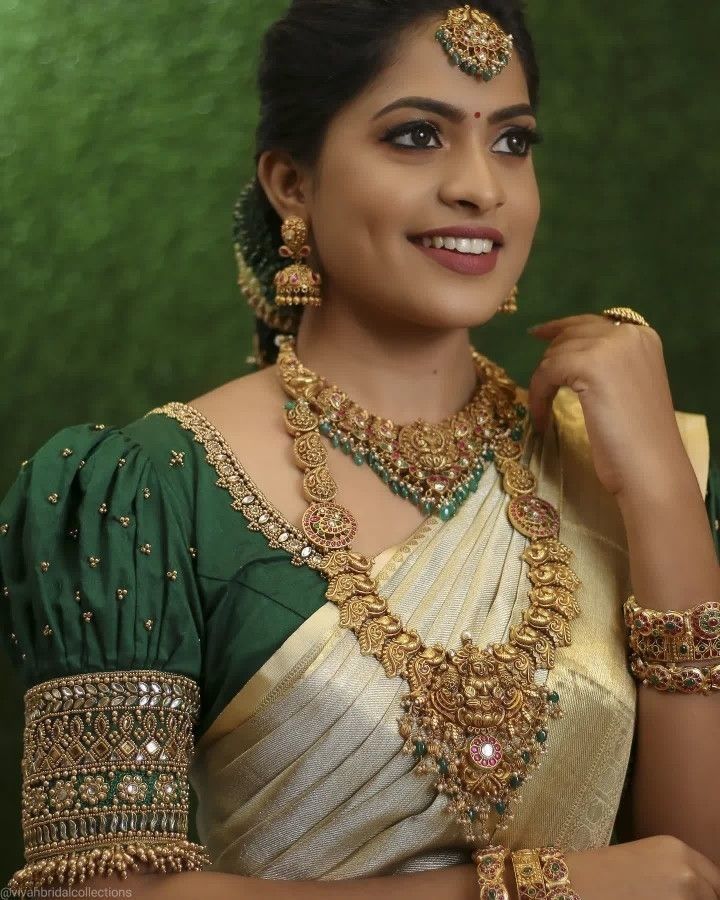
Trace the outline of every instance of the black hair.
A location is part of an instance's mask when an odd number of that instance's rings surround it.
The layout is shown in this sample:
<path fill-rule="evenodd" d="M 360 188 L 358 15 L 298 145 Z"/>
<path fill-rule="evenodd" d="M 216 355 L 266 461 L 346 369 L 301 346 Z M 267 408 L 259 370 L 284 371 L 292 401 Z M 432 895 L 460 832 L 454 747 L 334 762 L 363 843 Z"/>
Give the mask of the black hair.
<path fill-rule="evenodd" d="M 292 0 L 287 12 L 267 30 L 262 43 L 257 83 L 260 103 L 259 122 L 256 133 L 255 166 L 265 150 L 285 150 L 297 163 L 313 168 L 319 158 L 327 130 L 334 117 L 360 94 L 393 62 L 400 38 L 409 30 L 434 17 L 441 19 L 453 4 L 445 0 Z M 526 27 L 523 0 L 475 0 L 471 6 L 489 14 L 504 31 L 511 34 L 526 77 L 531 105 L 536 112 L 539 100 L 539 69 L 532 39 Z M 282 241 L 280 235 L 281 220 L 268 200 L 257 178 L 249 199 L 260 218 L 276 254 Z M 255 351 L 264 365 L 273 363 L 277 355 L 274 339 L 277 332 L 258 319 Z M 266 288 L 272 287 L 271 271 L 264 280 Z M 279 268 L 286 264 L 277 256 Z"/>

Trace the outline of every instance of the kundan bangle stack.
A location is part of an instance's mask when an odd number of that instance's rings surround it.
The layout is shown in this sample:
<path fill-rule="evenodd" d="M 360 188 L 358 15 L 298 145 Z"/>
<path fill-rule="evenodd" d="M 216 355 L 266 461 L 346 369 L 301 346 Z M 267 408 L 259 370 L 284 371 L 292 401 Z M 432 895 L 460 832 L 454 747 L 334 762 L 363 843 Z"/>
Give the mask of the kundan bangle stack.
<path fill-rule="evenodd" d="M 500 846 L 495 846 L 480 850 L 475 850 L 471 856 L 477 867 L 478 882 L 480 889 L 480 900 L 508 900 L 510 895 L 504 880 L 506 860 L 511 857 L 517 890 L 518 900 L 581 900 L 570 883 L 569 868 L 562 852 L 555 847 L 521 850 L 512 852 Z"/>
<path fill-rule="evenodd" d="M 624 606 L 625 620 L 629 633 L 629 642 L 631 650 L 631 670 L 634 676 L 644 684 L 663 692 L 698 693 L 707 694 L 712 691 L 720 691 L 720 602 L 706 602 L 685 611 L 658 611 L 640 607 L 631 594 Z"/>

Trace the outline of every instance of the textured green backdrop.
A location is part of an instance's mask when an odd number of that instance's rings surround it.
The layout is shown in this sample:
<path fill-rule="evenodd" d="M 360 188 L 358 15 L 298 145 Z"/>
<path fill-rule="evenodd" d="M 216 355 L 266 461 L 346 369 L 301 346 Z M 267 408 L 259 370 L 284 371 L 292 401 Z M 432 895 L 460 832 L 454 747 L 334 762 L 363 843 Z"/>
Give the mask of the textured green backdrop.
<path fill-rule="evenodd" d="M 249 175 L 256 111 L 254 72 L 260 34 L 286 4 L 280 0 L 112 0 L 80 4 L 73 0 L 0 0 L 0 322 L 3 441 L 0 447 L 0 494 L 4 492 L 22 460 L 64 424 L 94 421 L 121 424 L 170 399 L 187 399 L 244 372 L 252 319 L 237 297 L 230 237 L 231 203 Z M 615 0 L 532 0 L 530 16 L 545 77 L 540 125 L 547 140 L 535 153 L 545 209 L 535 249 L 521 286 L 519 315 L 499 318 L 476 336 L 477 344 L 526 385 L 543 347 L 524 334 L 531 323 L 617 303 L 643 311 L 663 335 L 676 408 L 707 414 L 715 447 L 720 439 L 717 348 L 720 329 L 716 211 L 720 206 L 720 109 L 716 95 L 720 5 L 657 0 L 652 5 Z M 0 785 L 5 801 L 0 812 L 1 878 L 22 861 L 19 818 L 20 695 L 3 658 L 0 745 Z"/>

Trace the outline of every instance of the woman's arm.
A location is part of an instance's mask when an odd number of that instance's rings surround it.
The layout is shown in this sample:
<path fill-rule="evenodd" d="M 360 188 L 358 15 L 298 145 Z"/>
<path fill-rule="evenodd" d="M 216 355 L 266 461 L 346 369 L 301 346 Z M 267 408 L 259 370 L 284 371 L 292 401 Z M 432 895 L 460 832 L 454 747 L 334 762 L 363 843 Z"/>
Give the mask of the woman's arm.
<path fill-rule="evenodd" d="M 86 881 L 82 887 L 102 889 L 111 887 L 128 891 L 133 900 L 241 900 L 477 900 L 479 891 L 475 866 L 471 863 L 413 874 L 329 881 L 325 880 L 285 881 L 209 872 L 189 872 L 172 875 L 134 873 L 122 881 L 100 877 Z M 511 892 L 511 900 L 517 899 Z"/>
<path fill-rule="evenodd" d="M 720 748 L 720 694 L 700 695 L 666 694 L 642 686 L 639 691 L 637 755 L 632 787 L 634 831 L 636 837 L 663 834 L 673 834 L 720 865 L 720 780 L 717 776 L 717 761 Z M 680 457 L 671 479 L 647 479 L 643 492 L 637 490 L 620 502 L 629 548 L 633 591 L 640 605 L 660 610 L 686 609 L 703 602 L 720 599 L 720 571 L 703 498 L 688 457 Z"/>

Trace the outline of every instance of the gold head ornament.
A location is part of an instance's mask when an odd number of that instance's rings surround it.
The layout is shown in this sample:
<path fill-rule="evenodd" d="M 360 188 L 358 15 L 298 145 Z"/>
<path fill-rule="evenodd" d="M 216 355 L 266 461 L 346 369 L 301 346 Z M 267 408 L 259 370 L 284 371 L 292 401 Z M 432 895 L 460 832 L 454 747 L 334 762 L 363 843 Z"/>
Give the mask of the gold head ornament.
<path fill-rule="evenodd" d="M 455 65 L 469 75 L 489 81 L 503 70 L 511 60 L 513 49 L 513 36 L 504 32 L 491 16 L 468 5 L 449 9 L 445 20 L 437 31 L 435 37 Z"/>

